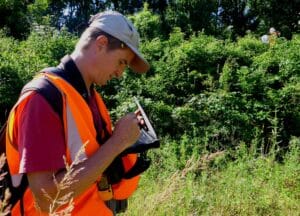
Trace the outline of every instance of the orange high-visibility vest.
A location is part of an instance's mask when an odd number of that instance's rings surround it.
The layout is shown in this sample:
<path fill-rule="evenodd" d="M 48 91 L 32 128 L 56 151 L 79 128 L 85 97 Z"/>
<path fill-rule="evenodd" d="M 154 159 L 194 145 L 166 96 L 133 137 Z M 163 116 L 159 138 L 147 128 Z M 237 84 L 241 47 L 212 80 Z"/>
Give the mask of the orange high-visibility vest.
<path fill-rule="evenodd" d="M 38 76 L 43 76 L 53 83 L 62 94 L 63 103 L 63 118 L 66 148 L 66 156 L 68 164 L 72 163 L 83 144 L 87 143 L 80 157 L 82 159 L 88 158 L 96 152 L 100 147 L 96 139 L 97 132 L 95 131 L 91 110 L 80 94 L 66 81 L 62 78 L 53 74 L 44 73 Z M 13 184 L 18 185 L 23 174 L 19 174 L 20 158 L 17 144 L 16 146 L 13 139 L 14 125 L 18 119 L 24 107 L 32 95 L 32 91 L 20 96 L 19 100 L 13 108 L 9 116 L 6 137 L 6 146 L 7 160 L 12 178 Z M 111 209 L 107 208 L 99 193 L 97 186 L 97 181 L 82 194 L 74 198 L 74 208 L 71 215 L 112 215 Z M 112 185 L 112 193 L 114 199 L 127 199 L 136 190 L 140 176 L 136 176 L 130 179 L 122 179 L 120 183 Z M 23 198 L 25 215 L 48 215 L 40 212 L 36 209 L 32 192 L 29 187 L 25 193 Z M 106 124 L 106 129 L 111 135 L 112 127 L 108 111 L 100 95 L 94 89 L 99 112 Z M 137 158 L 137 154 L 130 154 L 121 158 L 126 172 L 135 164 Z M 20 203 L 18 202 L 12 210 L 12 215 L 20 215 Z"/>

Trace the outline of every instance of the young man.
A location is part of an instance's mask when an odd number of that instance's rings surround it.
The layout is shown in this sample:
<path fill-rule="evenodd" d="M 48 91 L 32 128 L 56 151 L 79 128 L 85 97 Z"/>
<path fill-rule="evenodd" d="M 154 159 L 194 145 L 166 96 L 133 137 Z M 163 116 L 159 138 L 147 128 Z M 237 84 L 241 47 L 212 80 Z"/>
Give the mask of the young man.
<path fill-rule="evenodd" d="M 116 124 L 113 131 L 107 110 L 100 96 L 94 89 L 93 84 L 104 85 L 111 79 L 121 77 L 127 66 L 136 72 L 141 73 L 146 72 L 149 68 L 148 62 L 143 58 L 138 49 L 139 43 L 139 35 L 133 25 L 122 14 L 115 12 L 104 12 L 93 16 L 88 27 L 82 35 L 73 53 L 64 57 L 57 71 L 43 73 L 36 79 L 44 80 L 39 84 L 43 90 L 51 93 L 57 102 L 58 112 L 53 108 L 51 100 L 45 98 L 41 92 L 33 90 L 26 91 L 21 97 L 11 112 L 8 122 L 7 139 L 7 158 L 14 185 L 19 186 L 23 175 L 28 178 L 29 187 L 22 200 L 12 210 L 12 215 L 35 215 L 48 214 L 51 202 L 45 195 L 42 189 L 53 198 L 58 195 L 58 199 L 70 193 L 74 199 L 74 208 L 71 215 L 111 215 L 115 213 L 115 207 L 110 207 L 108 203 L 116 204 L 115 200 L 125 200 L 136 190 L 139 176 L 133 176 L 127 179 L 120 177 L 115 181 L 107 177 L 110 173 L 104 172 L 113 162 L 123 169 L 125 173 L 133 167 L 137 159 L 137 155 L 133 154 L 125 155 L 116 162 L 117 156 L 134 143 L 139 137 L 140 131 L 136 114 L 130 113 L 121 118 Z M 68 186 L 59 192 L 53 178 L 60 182 L 67 172 L 63 158 L 64 154 L 69 164 L 76 161 L 79 150 L 83 148 L 83 153 L 79 155 L 80 162 L 74 168 L 78 173 Z M 112 169 L 118 175 L 117 167 Z"/>

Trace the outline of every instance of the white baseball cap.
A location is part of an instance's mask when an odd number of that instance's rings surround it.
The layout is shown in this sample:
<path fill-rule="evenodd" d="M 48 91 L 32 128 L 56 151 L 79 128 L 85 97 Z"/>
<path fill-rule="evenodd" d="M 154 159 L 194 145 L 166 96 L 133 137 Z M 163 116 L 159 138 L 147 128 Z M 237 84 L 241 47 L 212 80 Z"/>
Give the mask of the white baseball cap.
<path fill-rule="evenodd" d="M 95 18 L 90 25 L 92 27 L 98 28 L 114 37 L 123 42 L 136 54 L 129 66 L 132 70 L 138 73 L 143 73 L 148 71 L 150 67 L 149 63 L 145 59 L 139 51 L 139 43 L 140 38 L 139 34 L 131 22 L 124 16 L 118 12 L 114 11 L 108 11 L 97 14 L 96 20 Z"/>

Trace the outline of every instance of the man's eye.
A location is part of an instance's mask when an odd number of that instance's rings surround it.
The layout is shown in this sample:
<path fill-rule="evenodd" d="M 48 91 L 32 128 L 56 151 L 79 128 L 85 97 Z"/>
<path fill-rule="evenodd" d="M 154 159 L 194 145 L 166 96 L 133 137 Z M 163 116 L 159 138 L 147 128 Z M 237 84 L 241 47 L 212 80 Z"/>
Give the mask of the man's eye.
<path fill-rule="evenodd" d="M 119 63 L 120 65 L 124 65 L 127 66 L 127 61 L 125 60 L 120 60 Z"/>

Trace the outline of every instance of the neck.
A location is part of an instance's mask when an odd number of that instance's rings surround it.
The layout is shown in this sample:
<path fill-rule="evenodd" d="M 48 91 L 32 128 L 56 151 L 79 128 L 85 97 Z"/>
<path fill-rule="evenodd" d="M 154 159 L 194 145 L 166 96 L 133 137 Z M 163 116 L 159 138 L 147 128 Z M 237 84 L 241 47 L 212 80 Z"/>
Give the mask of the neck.
<path fill-rule="evenodd" d="M 75 50 L 71 55 L 71 57 L 75 63 L 80 72 L 85 84 L 88 93 L 90 96 L 90 90 L 92 83 L 92 82 L 89 77 L 89 59 L 85 58 L 85 55 L 82 53 Z"/>

